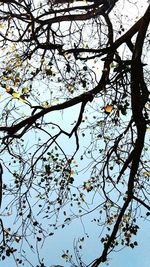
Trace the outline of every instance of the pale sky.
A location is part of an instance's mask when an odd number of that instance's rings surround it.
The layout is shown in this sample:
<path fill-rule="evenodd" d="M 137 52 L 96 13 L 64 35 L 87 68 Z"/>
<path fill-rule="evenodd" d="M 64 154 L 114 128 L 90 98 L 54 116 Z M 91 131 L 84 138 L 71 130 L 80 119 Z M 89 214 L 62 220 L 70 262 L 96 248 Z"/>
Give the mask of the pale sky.
<path fill-rule="evenodd" d="M 74 222 L 64 228 L 65 229 L 56 230 L 54 235 L 49 238 L 44 246 L 44 251 L 42 255 L 45 259 L 46 267 L 50 267 L 52 265 L 61 265 L 65 267 L 70 267 L 70 264 L 68 264 L 61 258 L 61 254 L 63 254 L 63 250 L 67 249 L 73 252 L 73 241 L 79 237 L 85 236 L 84 230 L 81 222 L 76 220 Z M 109 263 L 110 263 L 110 267 L 150 267 L 150 222 L 145 222 L 140 225 L 141 228 L 138 233 L 136 241 L 138 241 L 139 246 L 133 249 L 129 248 L 126 248 L 121 251 L 116 253 L 113 253 L 109 256 L 112 258 Z M 85 238 L 85 243 L 83 243 L 83 249 L 81 252 L 86 263 L 90 263 L 90 261 L 99 256 L 102 250 L 102 245 L 99 241 L 97 237 L 102 230 L 93 224 L 87 224 L 86 218 L 82 218 L 85 225 L 85 230 L 90 236 L 90 238 Z M 16 267 L 15 263 L 8 257 L 8 259 L 0 263 L 0 267 L 9 267 L 7 266 Z M 143 8 L 144 2 L 146 7 L 148 1 L 137 1 L 141 3 L 140 4 L 140 11 L 144 12 L 143 11 L 144 7 Z M 127 14 L 133 15 L 133 10 L 129 9 Z M 122 6 L 123 13 L 127 7 Z M 32 258 L 35 263 L 35 267 L 37 263 L 36 259 Z M 136 13 L 138 17 L 139 11 L 137 8 Z M 105 262 L 104 264 L 100 266 L 106 266 Z M 125 0 L 122 3 L 126 4 Z M 92 215 L 91 219 L 94 217 Z M 27 267 L 30 265 L 25 265 Z"/>

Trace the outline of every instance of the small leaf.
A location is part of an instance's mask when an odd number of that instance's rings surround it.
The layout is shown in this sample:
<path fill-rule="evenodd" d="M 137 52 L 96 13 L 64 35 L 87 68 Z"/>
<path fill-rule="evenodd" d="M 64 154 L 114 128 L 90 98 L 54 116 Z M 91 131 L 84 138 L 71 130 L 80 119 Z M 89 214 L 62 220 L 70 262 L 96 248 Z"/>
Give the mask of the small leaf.
<path fill-rule="evenodd" d="M 1 22 L 0 24 L 0 29 L 3 29 L 4 27 L 4 26 Z"/>
<path fill-rule="evenodd" d="M 14 92 L 13 88 L 12 88 L 7 85 L 6 86 L 5 88 L 7 93 L 12 94 Z"/>
<path fill-rule="evenodd" d="M 55 234 L 52 232 L 48 235 L 51 236 Z"/>
<path fill-rule="evenodd" d="M 51 68 L 45 70 L 47 76 L 49 76 L 53 75 L 53 72 Z"/>
<path fill-rule="evenodd" d="M 84 43 L 83 46 L 83 48 L 88 48 L 88 43 Z"/>
<path fill-rule="evenodd" d="M 9 77 L 5 76 L 3 76 L 3 80 L 5 81 L 9 79 Z"/>
<path fill-rule="evenodd" d="M 93 190 L 93 186 L 89 183 L 91 182 L 85 182 L 83 186 L 83 189 L 87 191 L 88 192 L 92 191 Z"/>
<path fill-rule="evenodd" d="M 74 85 L 69 84 L 68 86 L 67 84 L 67 88 L 70 93 L 73 93 L 75 89 Z"/>
<path fill-rule="evenodd" d="M 109 67 L 112 68 L 116 67 L 115 66 L 113 62 L 111 63 L 110 63 Z"/>
<path fill-rule="evenodd" d="M 45 165 L 45 170 L 47 174 L 50 174 L 51 173 L 51 169 L 50 165 L 46 164 L 48 165 Z"/>
<path fill-rule="evenodd" d="M 21 239 L 21 237 L 19 236 L 15 236 L 15 238 L 14 238 L 17 243 L 19 243 L 19 242 Z"/>
<path fill-rule="evenodd" d="M 71 56 L 68 52 L 64 52 L 63 54 L 68 60 Z"/>
<path fill-rule="evenodd" d="M 29 90 L 28 87 L 23 87 L 22 89 L 22 93 L 25 94 L 27 94 Z"/>
<path fill-rule="evenodd" d="M 110 113 L 112 112 L 113 108 L 113 106 L 112 105 L 108 105 L 104 107 L 105 113 L 109 114 Z"/>
<path fill-rule="evenodd" d="M 107 224 L 111 225 L 113 222 L 113 218 L 111 217 L 107 220 Z"/>
<path fill-rule="evenodd" d="M 71 170 L 70 173 L 71 174 L 73 175 L 74 174 L 74 170 Z"/>
<path fill-rule="evenodd" d="M 121 113 L 122 115 L 126 115 L 127 113 L 126 108 L 124 107 L 121 108 Z"/>
<path fill-rule="evenodd" d="M 66 254 L 63 254 L 62 257 L 64 259 L 68 259 L 70 257 Z"/>
<path fill-rule="evenodd" d="M 12 93 L 13 98 L 14 97 L 15 98 L 19 98 L 19 93 L 15 91 Z"/>
<path fill-rule="evenodd" d="M 18 71 L 15 75 L 15 78 L 19 78 L 20 77 L 20 73 Z"/>
<path fill-rule="evenodd" d="M 106 72 L 108 71 L 108 68 L 104 68 L 103 71 Z"/>
<path fill-rule="evenodd" d="M 16 67 L 18 67 L 22 66 L 22 61 L 20 60 L 19 59 L 16 63 Z"/>
<path fill-rule="evenodd" d="M 16 77 L 14 81 L 14 85 L 17 85 L 15 84 L 20 83 L 20 78 L 18 77 Z"/>
<path fill-rule="evenodd" d="M 48 102 L 49 101 L 45 101 L 42 103 L 42 107 L 47 108 L 51 107 L 50 106 Z"/>
<path fill-rule="evenodd" d="M 149 176 L 150 178 L 150 171 L 142 173 L 146 176 Z"/>
<path fill-rule="evenodd" d="M 69 217 L 64 220 L 65 223 L 69 223 L 71 220 Z"/>

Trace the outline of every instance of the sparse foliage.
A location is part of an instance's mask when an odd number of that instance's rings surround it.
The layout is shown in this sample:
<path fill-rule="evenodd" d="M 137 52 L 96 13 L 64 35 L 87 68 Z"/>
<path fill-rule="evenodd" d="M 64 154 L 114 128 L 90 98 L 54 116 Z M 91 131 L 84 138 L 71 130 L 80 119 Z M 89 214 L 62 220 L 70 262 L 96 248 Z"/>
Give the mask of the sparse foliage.
<path fill-rule="evenodd" d="M 92 257 L 91 262 L 85 262 L 81 252 L 86 237 L 80 237 L 74 244 L 74 255 L 68 250 L 62 251 L 62 258 L 72 266 L 88 266 L 95 267 L 100 265 L 108 260 L 108 255 L 116 249 L 126 246 L 133 248 L 138 245 L 135 237 L 139 230 L 138 220 L 140 216 L 147 219 L 150 214 L 150 195 L 149 139 L 150 121 L 149 117 L 150 105 L 149 93 L 150 79 L 149 59 L 150 43 L 149 23 L 150 19 L 150 6 L 147 1 L 99 0 L 74 1 L 70 0 L 12 0 L 1 0 L 0 5 L 0 97 L 1 109 L 0 116 L 1 120 L 0 131 L 0 203 L 2 198 L 0 225 L 1 225 L 0 256 L 2 261 L 9 257 L 13 257 L 17 266 L 29 265 L 34 266 L 27 253 L 28 249 L 37 255 L 37 263 L 39 267 L 45 266 L 44 259 L 41 259 L 39 250 L 46 240 L 55 234 L 58 228 L 63 228 L 76 219 L 80 220 L 87 215 L 100 229 L 100 254 Z M 125 11 L 132 7 L 133 16 L 131 18 Z"/>

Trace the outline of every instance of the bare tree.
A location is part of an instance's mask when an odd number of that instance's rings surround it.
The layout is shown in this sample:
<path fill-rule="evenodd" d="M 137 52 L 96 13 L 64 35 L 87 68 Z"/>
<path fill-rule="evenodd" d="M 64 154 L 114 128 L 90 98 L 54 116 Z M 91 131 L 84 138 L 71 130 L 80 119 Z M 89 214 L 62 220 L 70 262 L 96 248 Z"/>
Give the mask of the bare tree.
<path fill-rule="evenodd" d="M 149 182 L 150 172 L 149 165 L 148 134 L 150 121 L 148 112 L 150 108 L 149 89 L 150 79 L 149 60 L 150 34 L 149 30 L 150 12 L 150 6 L 145 0 L 145 13 L 133 20 L 124 16 L 121 10 L 124 1 L 114 0 L 110 1 L 102 0 L 71 1 L 57 0 L 42 1 L 28 0 L 1 0 L 0 5 L 0 23 L 1 71 L 0 78 L 1 124 L 0 128 L 1 152 L 0 195 L 3 199 L 1 211 L 1 235 L 0 256 L 3 261 L 8 256 L 13 256 L 17 266 L 25 261 L 32 265 L 24 250 L 24 245 L 28 245 L 31 250 L 36 249 L 39 266 L 45 266 L 39 255 L 38 243 L 43 242 L 56 231 L 59 224 L 62 228 L 73 220 L 97 212 L 100 216 L 95 222 L 105 230 L 101 235 L 101 241 L 103 248 L 97 258 L 90 263 L 84 263 L 78 249 L 81 240 L 74 245 L 76 264 L 68 251 L 61 256 L 69 262 L 71 266 L 88 266 L 95 267 L 108 260 L 108 256 L 116 247 L 129 246 L 133 249 L 138 243 L 132 239 L 138 232 L 138 213 L 142 208 L 145 220 L 150 214 Z M 89 173 L 89 180 L 77 181 L 77 175 L 81 170 L 84 161 L 84 169 Z M 9 227 L 6 217 L 16 224 Z M 68 207 L 74 210 L 68 215 Z M 92 202 L 87 201 L 92 195 Z M 35 247 L 31 242 L 34 237 Z M 136 4 L 131 7 L 137 9 Z M 47 231 L 47 223 L 50 227 Z"/>

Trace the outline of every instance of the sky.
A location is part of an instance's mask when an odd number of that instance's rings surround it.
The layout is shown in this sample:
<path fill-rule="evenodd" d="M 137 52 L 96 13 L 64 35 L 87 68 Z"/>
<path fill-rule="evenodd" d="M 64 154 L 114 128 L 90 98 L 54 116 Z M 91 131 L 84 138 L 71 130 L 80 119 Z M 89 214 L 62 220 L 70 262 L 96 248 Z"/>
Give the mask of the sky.
<path fill-rule="evenodd" d="M 67 264 L 62 258 L 61 260 L 61 256 L 68 248 L 71 252 L 73 245 L 74 239 L 78 239 L 79 235 L 81 237 L 85 236 L 81 222 L 74 222 L 67 226 L 63 229 L 57 230 L 53 236 L 47 240 L 44 247 L 44 251 L 40 256 L 45 258 L 45 263 L 46 267 L 49 267 L 55 265 L 61 265 L 65 267 L 70 267 L 70 264 Z M 126 248 L 121 251 L 111 254 L 110 256 L 109 267 L 149 267 L 150 255 L 150 247 L 149 243 L 150 237 L 150 222 L 144 222 L 143 227 L 141 223 L 141 229 L 138 234 L 136 241 L 138 241 L 139 246 L 134 249 Z M 81 254 L 83 254 L 83 258 L 87 264 L 88 263 L 100 254 L 101 250 L 101 245 L 97 238 L 97 236 L 101 230 L 93 225 L 87 225 L 85 220 L 85 230 L 86 226 L 91 239 L 85 238 L 85 245 L 83 242 L 83 250 Z M 9 258 L 0 264 L 1 267 L 7 267 L 9 266 L 14 267 L 16 266 L 13 261 Z M 36 259 L 32 253 L 32 262 L 36 264 Z M 105 263 L 100 266 L 106 267 Z M 26 262 L 25 267 L 29 266 Z M 30 251 L 28 251 L 28 256 L 30 255 Z"/>
<path fill-rule="evenodd" d="M 41 257 L 45 257 L 45 263 L 46 267 L 49 267 L 53 265 L 61 265 L 65 267 L 69 267 L 71 265 L 66 263 L 62 258 L 61 260 L 61 255 L 64 251 L 68 249 L 73 251 L 73 243 L 76 238 L 77 241 L 79 237 L 85 237 L 85 241 L 83 244 L 83 251 L 81 252 L 86 263 L 90 263 L 93 259 L 99 256 L 101 251 L 102 246 L 97 237 L 101 230 L 100 228 L 91 223 L 87 225 L 86 219 L 83 218 L 83 222 L 85 227 L 85 230 L 81 221 L 75 221 L 69 225 L 62 229 L 55 231 L 54 235 L 47 240 L 45 244 L 43 252 Z M 150 222 L 141 222 L 139 232 L 136 240 L 138 241 L 139 246 L 133 249 L 129 248 L 126 248 L 121 251 L 114 253 L 110 254 L 110 258 L 109 267 L 149 267 L 150 259 Z M 0 267 L 9 267 L 7 266 L 16 267 L 15 263 L 9 259 L 0 263 Z M 88 230 L 88 234 L 90 235 L 90 240 L 86 236 L 86 229 Z M 33 259 L 32 260 L 36 265 L 36 258 L 32 255 Z M 133 14 L 130 8 L 129 12 L 132 16 Z M 74 108 L 72 112 L 76 112 Z M 105 262 L 102 266 L 106 266 Z M 67 143 L 64 142 L 65 147 Z M 136 12 L 139 13 L 138 9 Z M 93 216 L 91 216 L 92 221 Z M 25 265 L 27 267 L 30 265 Z M 39 251 L 41 250 L 39 247 Z M 30 250 L 29 253 L 30 256 Z"/>

